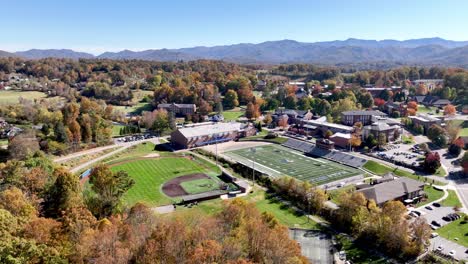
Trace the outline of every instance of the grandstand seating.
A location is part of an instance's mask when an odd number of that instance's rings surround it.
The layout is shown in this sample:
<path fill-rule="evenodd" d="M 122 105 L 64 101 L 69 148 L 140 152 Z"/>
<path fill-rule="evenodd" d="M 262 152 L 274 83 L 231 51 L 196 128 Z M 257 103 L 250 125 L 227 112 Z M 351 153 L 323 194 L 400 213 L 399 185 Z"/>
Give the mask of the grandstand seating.
<path fill-rule="evenodd" d="M 291 139 L 291 138 L 286 141 L 286 142 L 282 144 L 283 146 L 296 150 L 306 153 L 310 152 L 316 146 L 312 143 L 311 143 L 295 139 Z"/>
<path fill-rule="evenodd" d="M 330 150 L 322 149 L 317 147 L 312 143 L 294 139 L 287 139 L 289 140 L 282 144 L 283 146 L 297 150 L 313 156 L 319 157 L 334 161 L 339 163 L 358 168 L 363 166 L 368 160 L 363 158 L 354 156 L 349 154 L 334 150 Z"/>

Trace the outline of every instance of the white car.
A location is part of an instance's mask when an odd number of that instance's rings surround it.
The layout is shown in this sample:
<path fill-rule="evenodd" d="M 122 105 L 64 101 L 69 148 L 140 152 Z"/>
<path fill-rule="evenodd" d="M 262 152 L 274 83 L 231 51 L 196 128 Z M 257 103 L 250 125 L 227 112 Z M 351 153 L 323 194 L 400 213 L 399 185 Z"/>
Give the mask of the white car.
<path fill-rule="evenodd" d="M 345 260 L 346 259 L 346 255 L 345 251 L 340 251 L 339 254 L 339 259 L 341 260 Z"/>
<path fill-rule="evenodd" d="M 431 234 L 431 238 L 434 238 L 439 236 L 438 233 L 434 233 L 436 232 L 432 233 Z"/>
<path fill-rule="evenodd" d="M 449 255 L 454 256 L 456 252 L 455 250 L 451 250 L 449 253 Z"/>
<path fill-rule="evenodd" d="M 436 251 L 442 251 L 443 249 L 443 247 L 444 246 L 440 245 L 436 248 Z"/>

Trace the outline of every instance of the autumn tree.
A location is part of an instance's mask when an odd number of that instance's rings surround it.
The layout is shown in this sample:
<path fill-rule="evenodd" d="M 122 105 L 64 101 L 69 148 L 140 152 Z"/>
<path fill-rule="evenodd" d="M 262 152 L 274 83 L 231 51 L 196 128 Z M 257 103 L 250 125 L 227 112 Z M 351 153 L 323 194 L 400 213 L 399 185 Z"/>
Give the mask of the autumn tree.
<path fill-rule="evenodd" d="M 449 104 L 445 106 L 443 110 L 444 110 L 444 115 L 455 115 L 456 111 L 456 110 L 455 106 L 454 106 L 450 104 Z"/>
<path fill-rule="evenodd" d="M 37 139 L 33 131 L 26 131 L 15 136 L 11 139 L 8 145 L 8 150 L 11 158 L 16 159 L 24 159 L 28 154 L 32 154 L 39 150 L 39 144 Z"/>
<path fill-rule="evenodd" d="M 438 152 L 430 152 L 426 154 L 424 161 L 423 160 L 422 166 L 424 169 L 426 171 L 430 173 L 435 173 L 437 170 L 441 165 L 440 156 Z"/>
<path fill-rule="evenodd" d="M 75 206 L 80 206 L 82 202 L 81 197 L 81 190 L 79 184 L 78 177 L 72 174 L 63 168 L 59 168 L 54 171 L 53 176 L 55 180 L 50 188 L 48 188 L 45 194 L 43 205 L 45 215 L 51 217 L 55 218 L 61 216 L 62 211 L 64 211 Z"/>
<path fill-rule="evenodd" d="M 427 137 L 436 145 L 442 147 L 446 145 L 447 143 L 447 138 L 445 134 L 445 130 L 440 126 L 436 124 L 434 124 L 430 126 L 427 132 Z"/>
<path fill-rule="evenodd" d="M 224 97 L 223 102 L 224 106 L 228 109 L 231 109 L 236 107 L 239 105 L 238 96 L 236 92 L 236 91 L 230 89 L 230 90 L 227 91 Z"/>
<path fill-rule="evenodd" d="M 351 136 L 349 143 L 351 146 L 351 147 L 355 148 L 361 146 L 362 143 L 361 138 L 359 135 L 353 133 Z"/>
<path fill-rule="evenodd" d="M 246 107 L 245 117 L 249 119 L 249 120 L 258 118 L 260 115 L 259 109 L 257 105 L 256 105 L 251 102 L 249 102 Z"/>
<path fill-rule="evenodd" d="M 125 171 L 112 172 L 109 167 L 102 165 L 98 165 L 92 169 L 90 177 L 91 188 L 94 192 L 95 196 L 90 193 L 90 197 L 87 197 L 87 203 L 98 218 L 110 216 L 116 209 L 120 202 L 121 197 L 134 185 L 134 181 Z"/>

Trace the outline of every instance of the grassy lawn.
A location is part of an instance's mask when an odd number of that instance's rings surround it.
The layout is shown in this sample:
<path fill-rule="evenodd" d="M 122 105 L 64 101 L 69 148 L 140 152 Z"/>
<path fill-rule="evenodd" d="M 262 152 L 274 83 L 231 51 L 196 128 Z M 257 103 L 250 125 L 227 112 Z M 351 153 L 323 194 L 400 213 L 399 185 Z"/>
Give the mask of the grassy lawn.
<path fill-rule="evenodd" d="M 468 128 L 464 128 L 460 130 L 459 135 L 460 136 L 464 137 L 468 137 Z"/>
<path fill-rule="evenodd" d="M 118 171 L 122 170 L 127 172 L 135 181 L 135 185 L 125 194 L 123 199 L 125 204 L 132 205 L 138 202 L 142 202 L 150 206 L 169 204 L 175 200 L 164 195 L 161 190 L 163 183 L 173 178 L 184 175 L 195 173 L 205 173 L 211 176 L 215 176 L 218 172 L 215 172 L 203 166 L 198 163 L 184 157 L 162 157 L 164 158 L 139 159 L 117 164 L 111 167 L 113 171 Z"/>
<path fill-rule="evenodd" d="M 245 112 L 243 111 L 225 111 L 223 112 L 224 120 L 227 121 L 234 121 L 243 116 Z"/>
<path fill-rule="evenodd" d="M 8 144 L 8 139 L 0 139 L 0 146 L 7 146 Z"/>
<path fill-rule="evenodd" d="M 439 114 L 436 113 L 437 107 L 427 107 L 423 105 L 418 105 L 418 108 L 417 112 L 420 113 L 426 114 L 427 113 L 432 113 L 433 115 L 442 115 L 443 111 L 441 110 L 439 113 Z"/>
<path fill-rule="evenodd" d="M 112 137 L 116 137 L 120 136 L 120 129 L 124 127 L 124 125 L 116 125 L 114 124 L 112 128 Z"/>
<path fill-rule="evenodd" d="M 463 214 L 461 218 L 446 225 L 438 229 L 437 228 L 437 232 L 440 236 L 453 241 L 466 247 L 468 247 L 468 222 L 465 221 L 463 216 Z M 458 238 L 458 241 L 455 240 L 455 238 Z"/>
<path fill-rule="evenodd" d="M 427 184 L 424 188 L 424 192 L 426 193 L 428 197 L 426 201 L 422 201 L 415 205 L 417 207 L 432 203 L 434 201 L 441 198 L 444 194 L 444 192 L 442 191 L 437 190 L 430 186 L 427 186 Z"/>
<path fill-rule="evenodd" d="M 391 167 L 384 165 L 372 160 L 370 160 L 362 167 L 377 175 L 383 175 L 387 173 L 391 172 L 398 176 L 403 177 L 407 177 L 415 180 L 422 181 L 432 182 L 437 185 L 446 185 L 446 183 L 444 183 L 437 181 L 432 180 L 422 177 L 421 177 L 410 172 Z"/>
<path fill-rule="evenodd" d="M 188 193 L 193 194 L 205 192 L 213 190 L 219 189 L 219 182 L 212 179 L 199 179 L 197 180 L 190 181 L 186 182 L 183 182 L 180 184 L 184 190 Z"/>
<path fill-rule="evenodd" d="M 151 111 L 152 109 L 152 105 L 149 103 L 138 103 L 132 106 L 119 106 L 113 105 L 113 108 L 127 114 L 140 114 L 144 111 Z"/>
<path fill-rule="evenodd" d="M 402 135 L 402 142 L 405 144 L 412 144 L 414 143 L 414 139 L 410 136 Z"/>
<path fill-rule="evenodd" d="M 444 200 L 441 203 L 442 206 L 448 206 L 450 207 L 461 206 L 461 203 L 455 191 L 453 190 L 448 190 L 448 197 Z M 467 227 L 468 229 L 468 226 Z"/>
<path fill-rule="evenodd" d="M 45 98 L 47 95 L 44 93 L 36 91 L 24 91 L 11 90 L 7 91 L 0 91 L 0 105 L 13 104 L 19 103 L 18 102 L 19 98 L 21 97 L 30 100 Z"/>
<path fill-rule="evenodd" d="M 433 174 L 440 177 L 446 177 L 447 175 L 447 173 L 443 167 L 439 167 L 435 173 Z"/>

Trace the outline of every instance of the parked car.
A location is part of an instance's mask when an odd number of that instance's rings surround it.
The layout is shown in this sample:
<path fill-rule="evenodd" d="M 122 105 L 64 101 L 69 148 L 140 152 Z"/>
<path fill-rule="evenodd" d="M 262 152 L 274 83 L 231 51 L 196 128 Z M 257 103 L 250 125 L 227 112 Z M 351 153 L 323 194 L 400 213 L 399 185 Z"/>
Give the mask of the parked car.
<path fill-rule="evenodd" d="M 434 220 L 434 221 L 431 222 L 431 224 L 435 226 L 439 227 L 442 225 L 440 223 Z"/>
<path fill-rule="evenodd" d="M 426 206 L 424 207 L 428 210 L 432 210 L 434 209 L 430 206 Z"/>
<path fill-rule="evenodd" d="M 440 245 L 436 248 L 436 251 L 442 251 L 443 249 L 443 247 L 444 246 Z"/>
<path fill-rule="evenodd" d="M 346 255 L 345 251 L 341 251 L 340 250 L 339 255 L 340 260 L 345 260 L 346 259 Z"/>
<path fill-rule="evenodd" d="M 434 207 L 440 207 L 442 206 L 438 203 L 436 202 L 432 204 Z"/>
<path fill-rule="evenodd" d="M 456 253 L 456 251 L 455 250 L 451 250 L 449 253 L 450 256 L 454 256 Z"/>
<path fill-rule="evenodd" d="M 438 236 L 438 233 L 434 233 L 436 232 L 432 233 L 431 234 L 431 238 L 434 238 Z"/>

